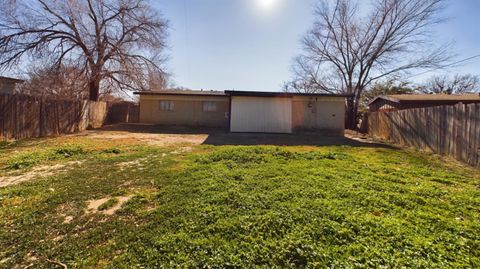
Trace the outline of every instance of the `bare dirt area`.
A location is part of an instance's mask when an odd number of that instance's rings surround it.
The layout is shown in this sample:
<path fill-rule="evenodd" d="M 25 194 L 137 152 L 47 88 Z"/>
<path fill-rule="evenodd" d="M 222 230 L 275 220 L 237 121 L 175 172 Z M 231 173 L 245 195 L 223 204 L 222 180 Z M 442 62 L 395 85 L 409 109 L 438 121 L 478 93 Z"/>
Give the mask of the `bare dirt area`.
<path fill-rule="evenodd" d="M 104 127 L 100 129 L 88 131 L 76 136 L 86 136 L 90 138 L 101 140 L 125 140 L 138 142 L 156 146 L 188 145 L 192 146 L 199 145 L 265 145 L 292 146 L 319 146 L 342 145 L 369 147 L 392 147 L 384 143 L 380 143 L 365 135 L 351 131 L 346 131 L 344 136 L 338 135 L 313 133 L 291 134 L 272 134 L 250 133 L 230 133 L 223 129 L 209 128 L 197 128 L 161 126 L 134 124 L 121 124 Z M 190 151 L 191 147 L 186 147 L 172 153 L 176 153 Z"/>
<path fill-rule="evenodd" d="M 69 167 L 76 164 L 80 164 L 82 162 L 74 161 L 76 162 L 71 162 L 63 164 L 49 165 L 45 165 L 36 167 L 32 169 L 32 170 L 20 175 L 11 175 L 7 174 L 6 176 L 0 178 L 0 187 L 5 187 L 18 184 L 27 181 L 31 180 L 37 177 L 45 177 L 52 176 L 59 173 L 67 171 Z"/>
<path fill-rule="evenodd" d="M 101 213 L 107 215 L 112 215 L 118 210 L 129 200 L 134 196 L 122 196 L 120 197 L 115 197 L 115 200 L 110 207 L 103 209 L 100 207 L 111 200 L 113 198 L 109 197 L 103 198 L 95 200 L 91 200 L 87 201 L 88 206 L 87 207 L 87 212 L 90 213 Z"/>
<path fill-rule="evenodd" d="M 101 129 L 87 131 L 76 136 L 86 136 L 90 138 L 101 140 L 132 140 L 154 146 L 167 146 L 183 144 L 198 145 L 203 144 L 207 139 L 211 130 L 193 132 L 189 129 L 177 127 L 164 127 L 164 128 L 156 126 L 135 124 L 118 124 L 120 125 L 107 126 Z"/>

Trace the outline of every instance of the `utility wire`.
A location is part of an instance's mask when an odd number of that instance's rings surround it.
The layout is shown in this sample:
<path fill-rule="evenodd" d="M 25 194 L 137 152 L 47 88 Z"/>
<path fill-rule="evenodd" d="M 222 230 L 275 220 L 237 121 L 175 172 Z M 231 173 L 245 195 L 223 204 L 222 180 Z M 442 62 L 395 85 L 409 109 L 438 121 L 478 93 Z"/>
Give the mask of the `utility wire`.
<path fill-rule="evenodd" d="M 456 62 L 441 66 L 437 68 L 428 70 L 408 77 L 406 78 L 408 79 L 419 76 L 425 74 L 441 69 L 455 66 L 459 64 L 463 63 L 476 58 L 480 58 L 480 54 L 478 54 L 461 60 Z"/>
<path fill-rule="evenodd" d="M 187 73 L 187 80 L 189 79 L 190 75 L 190 60 L 189 53 L 190 49 L 189 47 L 190 43 L 189 38 L 189 29 L 188 21 L 188 17 L 187 0 L 183 0 L 184 13 L 185 39 L 185 44 L 187 59 L 186 63 Z"/>

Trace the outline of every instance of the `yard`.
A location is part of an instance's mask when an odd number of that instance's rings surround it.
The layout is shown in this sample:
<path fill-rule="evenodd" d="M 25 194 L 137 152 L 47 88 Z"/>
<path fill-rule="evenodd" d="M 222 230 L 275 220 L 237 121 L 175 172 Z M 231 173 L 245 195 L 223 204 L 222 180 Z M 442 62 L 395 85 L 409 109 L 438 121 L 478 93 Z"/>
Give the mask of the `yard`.
<path fill-rule="evenodd" d="M 480 172 L 436 155 L 349 140 L 310 137 L 274 136 L 244 137 L 224 134 L 212 135 L 193 134 L 186 131 L 181 134 L 138 132 L 123 130 L 104 130 L 86 134 L 0 144 L 0 268 L 153 268 L 164 267 L 237 268 L 241 267 L 380 268 L 480 268 Z"/>

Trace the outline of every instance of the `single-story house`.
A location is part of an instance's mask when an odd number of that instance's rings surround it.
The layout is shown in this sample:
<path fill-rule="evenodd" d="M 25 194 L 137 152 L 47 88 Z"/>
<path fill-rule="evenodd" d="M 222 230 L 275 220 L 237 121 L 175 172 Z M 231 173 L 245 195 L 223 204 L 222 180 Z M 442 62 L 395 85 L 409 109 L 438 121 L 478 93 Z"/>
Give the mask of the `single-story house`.
<path fill-rule="evenodd" d="M 402 95 L 389 95 L 376 97 L 368 104 L 370 112 L 383 111 L 388 111 L 409 109 L 416 108 L 429 107 L 445 105 L 454 105 L 460 103 L 466 104 L 475 103 L 480 103 L 480 94 L 466 94 L 458 95 L 436 94 L 406 94 Z"/>
<path fill-rule="evenodd" d="M 135 92 L 140 96 L 140 123 L 163 125 L 174 125 L 200 127 L 221 127 L 233 132 L 287 133 L 310 131 L 339 134 L 343 134 L 345 126 L 346 98 L 352 97 L 350 95 L 336 94 L 317 94 L 273 92 L 237 91 L 195 91 L 164 90 L 158 91 Z"/>
<path fill-rule="evenodd" d="M 1 93 L 6 94 L 14 94 L 15 92 L 16 84 L 25 82 L 23 80 L 7 77 L 0 76 L 0 95 Z"/>

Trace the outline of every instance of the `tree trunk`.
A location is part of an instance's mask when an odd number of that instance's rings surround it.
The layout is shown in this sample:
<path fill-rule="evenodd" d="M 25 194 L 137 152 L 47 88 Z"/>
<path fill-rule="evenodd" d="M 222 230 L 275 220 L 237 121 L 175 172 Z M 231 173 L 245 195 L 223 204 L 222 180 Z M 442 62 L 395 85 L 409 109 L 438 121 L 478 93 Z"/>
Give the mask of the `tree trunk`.
<path fill-rule="evenodd" d="M 356 130 L 357 126 L 356 128 L 358 106 L 355 105 L 355 99 L 354 97 L 350 97 L 348 98 L 347 99 L 347 112 L 346 125 L 346 129 L 355 130 Z"/>
<path fill-rule="evenodd" d="M 94 78 L 89 81 L 89 100 L 92 101 L 98 101 L 99 99 L 100 81 L 97 79 Z"/>

